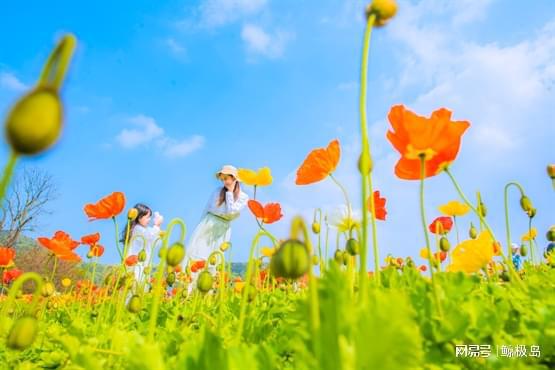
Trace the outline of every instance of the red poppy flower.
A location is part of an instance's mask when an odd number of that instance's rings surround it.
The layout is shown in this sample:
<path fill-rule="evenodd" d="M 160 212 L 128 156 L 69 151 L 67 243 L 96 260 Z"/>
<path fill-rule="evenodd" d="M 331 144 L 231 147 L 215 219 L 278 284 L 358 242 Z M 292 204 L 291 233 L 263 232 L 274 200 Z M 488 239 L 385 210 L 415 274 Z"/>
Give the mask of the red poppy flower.
<path fill-rule="evenodd" d="M 101 219 L 108 219 L 116 216 L 120 214 L 123 210 L 125 206 L 125 195 L 121 192 L 113 192 L 113 193 L 103 198 L 95 204 L 89 204 L 85 205 L 84 210 L 88 217 L 90 221 Z"/>
<path fill-rule="evenodd" d="M 429 226 L 429 229 L 431 233 L 438 234 L 444 234 L 448 233 L 451 229 L 453 225 L 453 221 L 451 217 L 443 216 L 439 216 L 441 217 L 437 217 Z"/>
<path fill-rule="evenodd" d="M 14 257 L 15 259 L 15 249 L 8 247 L 0 247 L 0 267 L 4 268 L 10 266 L 13 262 Z"/>
<path fill-rule="evenodd" d="M 427 271 L 427 266 L 425 265 L 421 265 L 420 267 L 419 265 L 419 270 L 423 272 Z"/>
<path fill-rule="evenodd" d="M 191 270 L 192 272 L 196 272 L 204 268 L 205 268 L 206 262 L 205 260 L 198 260 L 194 262 L 193 263 L 191 266 Z"/>
<path fill-rule="evenodd" d="M 97 232 L 97 233 L 84 236 L 81 238 L 81 242 L 82 244 L 86 244 L 90 246 L 92 246 L 99 242 L 100 238 L 100 233 Z"/>
<path fill-rule="evenodd" d="M 281 219 L 283 215 L 281 213 L 281 207 L 279 203 L 269 203 L 264 206 L 256 200 L 248 200 L 248 206 L 252 213 L 265 224 L 270 224 L 277 221 Z"/>
<path fill-rule="evenodd" d="M 395 167 L 395 173 L 400 179 L 419 180 L 421 176 L 420 171 L 421 155 L 425 161 L 425 178 L 437 175 L 456 159 L 460 146 L 462 136 L 471 123 L 465 121 L 451 121 L 451 112 L 443 107 L 433 112 L 430 118 L 419 116 L 408 110 L 402 104 L 391 107 L 388 117 L 393 130 L 387 132 L 388 139 L 401 156 Z"/>
<path fill-rule="evenodd" d="M 447 253 L 443 251 L 439 252 L 434 253 L 434 255 L 435 259 L 441 261 L 439 262 L 443 262 L 446 259 L 447 255 Z"/>
<path fill-rule="evenodd" d="M 73 261 L 77 262 L 82 260 L 73 250 L 81 244 L 74 240 L 66 233 L 62 231 L 56 231 L 53 238 L 50 239 L 45 237 L 41 237 L 37 238 L 38 242 L 44 247 L 50 250 L 55 255 L 59 258 L 66 261 Z"/>
<path fill-rule="evenodd" d="M 385 207 L 386 202 L 386 198 L 381 198 L 380 196 L 380 192 L 376 190 L 373 194 L 375 211 L 376 211 L 375 217 L 379 220 L 384 220 L 386 219 L 387 211 Z M 371 199 L 372 198 L 368 197 L 367 202 L 367 207 L 369 212 L 371 212 Z"/>
<path fill-rule="evenodd" d="M 138 262 L 138 256 L 136 255 L 129 255 L 125 260 L 125 265 L 129 267 L 135 266 Z"/>
<path fill-rule="evenodd" d="M 4 284 L 9 284 L 16 279 L 23 273 L 21 270 L 15 268 L 13 269 L 4 271 L 2 279 Z"/>
<path fill-rule="evenodd" d="M 340 146 L 339 142 L 336 138 L 328 144 L 327 148 L 318 148 L 311 151 L 297 171 L 295 184 L 299 185 L 305 185 L 319 182 L 335 171 L 340 159 Z"/>

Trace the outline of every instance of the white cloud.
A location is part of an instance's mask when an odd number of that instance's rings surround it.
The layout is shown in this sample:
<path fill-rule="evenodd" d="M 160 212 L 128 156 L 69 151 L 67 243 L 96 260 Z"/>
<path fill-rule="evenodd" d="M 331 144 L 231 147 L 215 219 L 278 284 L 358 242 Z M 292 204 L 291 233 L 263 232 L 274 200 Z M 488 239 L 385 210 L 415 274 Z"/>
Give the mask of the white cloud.
<path fill-rule="evenodd" d="M 260 27 L 252 24 L 245 24 L 242 29 L 241 36 L 242 40 L 244 41 L 248 52 L 251 56 L 260 55 L 270 58 L 277 58 L 283 55 L 286 44 L 290 41 L 294 34 L 278 30 L 273 34 L 268 33 Z"/>
<path fill-rule="evenodd" d="M 183 46 L 177 41 L 173 38 L 171 37 L 164 40 L 164 45 L 169 49 L 172 54 L 180 56 L 185 54 L 186 50 L 184 46 Z"/>
<path fill-rule="evenodd" d="M 124 149 L 132 149 L 142 145 L 147 145 L 153 142 L 159 150 L 167 157 L 173 158 L 184 157 L 203 147 L 205 140 L 203 136 L 195 135 L 186 139 L 182 139 L 178 140 L 170 137 L 165 134 L 164 129 L 157 124 L 154 118 L 143 115 L 136 115 L 127 121 L 137 127 L 132 129 L 124 129 L 117 135 L 116 140 Z"/>
<path fill-rule="evenodd" d="M 204 136 L 195 135 L 190 138 L 178 141 L 173 139 L 165 138 L 167 140 L 161 140 L 159 143 L 163 149 L 163 153 L 168 157 L 182 157 L 186 156 L 195 151 L 203 147 L 205 142 Z"/>
<path fill-rule="evenodd" d="M 142 115 L 138 115 L 129 119 L 128 122 L 138 127 L 133 129 L 124 129 L 118 135 L 116 139 L 124 148 L 132 148 L 152 141 L 164 135 L 164 130 L 156 124 L 155 120 L 151 117 Z"/>
<path fill-rule="evenodd" d="M 7 89 L 14 91 L 19 92 L 26 90 L 30 87 L 21 81 L 20 81 L 15 74 L 7 72 L 0 72 L 0 86 Z"/>
<path fill-rule="evenodd" d="M 207 27 L 218 27 L 238 20 L 244 17 L 256 14 L 262 10 L 266 6 L 267 2 L 266 0 L 204 0 L 199 7 L 200 19 L 200 25 Z"/>

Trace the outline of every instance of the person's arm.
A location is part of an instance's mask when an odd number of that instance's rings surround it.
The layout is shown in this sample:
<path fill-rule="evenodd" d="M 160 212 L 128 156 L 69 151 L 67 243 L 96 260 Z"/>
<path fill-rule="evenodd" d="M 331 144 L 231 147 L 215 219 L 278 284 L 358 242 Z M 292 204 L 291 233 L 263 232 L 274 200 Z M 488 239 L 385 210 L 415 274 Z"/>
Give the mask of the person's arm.
<path fill-rule="evenodd" d="M 246 206 L 249 199 L 248 195 L 244 192 L 240 192 L 237 200 L 234 199 L 234 194 L 230 191 L 226 191 L 225 209 L 225 213 L 223 216 L 231 220 L 237 218 L 239 215 L 241 210 Z"/>

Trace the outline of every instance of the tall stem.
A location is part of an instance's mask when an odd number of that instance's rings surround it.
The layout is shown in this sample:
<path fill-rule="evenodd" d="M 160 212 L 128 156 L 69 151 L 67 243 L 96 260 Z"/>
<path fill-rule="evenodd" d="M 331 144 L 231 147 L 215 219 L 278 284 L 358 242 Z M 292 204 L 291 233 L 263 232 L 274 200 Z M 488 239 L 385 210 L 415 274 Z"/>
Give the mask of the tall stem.
<path fill-rule="evenodd" d="M 437 289 L 437 284 L 432 262 L 433 255 L 431 250 L 429 237 L 425 213 L 424 198 L 424 180 L 426 176 L 425 159 L 424 155 L 420 155 L 420 204 L 421 218 L 426 244 L 430 269 L 432 284 L 432 288 L 434 296 L 434 300 L 436 305 L 439 316 L 441 317 L 443 316 L 438 294 Z M 437 262 L 441 263 L 440 261 Z"/>
<path fill-rule="evenodd" d="M 508 191 L 511 185 L 517 187 L 520 192 L 521 196 L 524 196 L 524 191 L 521 185 L 516 182 L 509 182 L 504 188 L 504 201 L 505 219 L 506 227 L 507 249 L 508 259 L 512 264 L 512 253 L 510 227 L 509 215 L 508 204 Z"/>
<path fill-rule="evenodd" d="M 119 238 L 119 231 L 117 221 L 115 217 L 112 217 L 113 223 L 114 221 L 115 231 L 115 242 L 116 248 L 120 257 L 120 260 L 123 262 L 124 259 L 121 251 L 120 250 L 119 241 L 118 236 Z"/>
<path fill-rule="evenodd" d="M 0 182 L 0 205 L 2 205 L 2 201 L 6 192 L 14 170 L 18 157 L 18 155 L 13 151 L 11 151 L 9 156 L 8 163 L 6 164 L 2 178 Z"/>

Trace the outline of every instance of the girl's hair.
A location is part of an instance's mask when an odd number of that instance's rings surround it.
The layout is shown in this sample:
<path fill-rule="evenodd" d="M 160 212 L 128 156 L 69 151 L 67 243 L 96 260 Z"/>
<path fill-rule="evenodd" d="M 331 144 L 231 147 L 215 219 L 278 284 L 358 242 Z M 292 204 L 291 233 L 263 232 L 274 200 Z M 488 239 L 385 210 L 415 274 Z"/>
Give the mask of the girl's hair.
<path fill-rule="evenodd" d="M 220 191 L 219 197 L 217 205 L 218 206 L 225 202 L 225 197 L 227 190 L 227 189 L 224 185 Z M 241 190 L 239 181 L 238 180 L 235 184 L 235 186 L 233 191 L 234 197 L 234 199 L 236 202 L 238 198 Z"/>
<path fill-rule="evenodd" d="M 129 239 L 131 239 L 133 230 L 135 226 L 139 223 L 139 219 L 144 216 L 148 214 L 152 214 L 152 210 L 147 206 L 141 203 L 134 204 L 134 208 L 137 209 L 138 213 L 136 218 L 130 221 L 128 230 L 126 226 L 123 230 L 121 237 L 120 242 L 125 243 L 126 234 Z"/>

